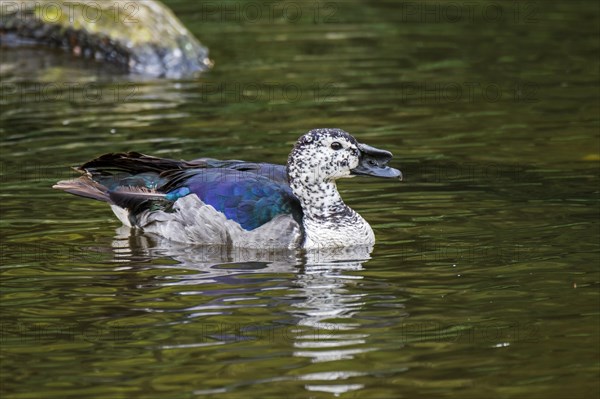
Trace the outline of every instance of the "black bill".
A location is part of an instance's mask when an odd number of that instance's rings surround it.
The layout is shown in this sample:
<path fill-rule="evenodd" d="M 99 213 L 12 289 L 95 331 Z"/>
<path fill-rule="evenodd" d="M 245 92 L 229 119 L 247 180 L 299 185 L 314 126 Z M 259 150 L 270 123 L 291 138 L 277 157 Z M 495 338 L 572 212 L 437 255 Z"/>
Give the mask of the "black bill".
<path fill-rule="evenodd" d="M 395 178 L 402 180 L 403 177 L 401 171 L 387 166 L 387 164 L 392 158 L 392 153 L 388 151 L 378 149 L 368 145 L 359 143 L 358 148 L 361 153 L 361 160 L 358 166 L 350 172 L 354 175 L 362 175 L 389 178 Z"/>

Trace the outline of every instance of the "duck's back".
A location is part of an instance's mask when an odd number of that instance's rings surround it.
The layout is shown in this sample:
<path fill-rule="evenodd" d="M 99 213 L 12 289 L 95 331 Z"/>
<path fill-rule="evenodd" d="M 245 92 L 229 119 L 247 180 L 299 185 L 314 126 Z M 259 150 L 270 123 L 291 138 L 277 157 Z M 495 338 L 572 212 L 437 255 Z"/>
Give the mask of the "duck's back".
<path fill-rule="evenodd" d="M 240 161 L 222 161 L 210 159 L 200 159 L 188 162 L 151 157 L 136 153 L 106 154 L 83 165 L 79 169 L 86 174 L 78 180 L 61 182 L 56 187 L 75 194 L 108 202 L 117 216 L 126 225 L 143 228 L 147 232 L 156 233 L 176 241 L 209 244 L 226 244 L 242 247 L 296 247 L 302 242 L 302 211 L 299 203 L 288 185 L 284 166 Z"/>

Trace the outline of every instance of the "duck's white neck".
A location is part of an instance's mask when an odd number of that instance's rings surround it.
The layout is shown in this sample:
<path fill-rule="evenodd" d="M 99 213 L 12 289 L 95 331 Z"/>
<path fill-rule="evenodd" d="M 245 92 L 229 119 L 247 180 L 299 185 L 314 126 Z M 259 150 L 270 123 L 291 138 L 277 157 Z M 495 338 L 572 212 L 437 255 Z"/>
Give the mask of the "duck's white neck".
<path fill-rule="evenodd" d="M 319 181 L 309 174 L 300 174 L 296 175 L 290 170 L 290 185 L 294 194 L 300 201 L 303 211 L 303 224 L 305 236 L 304 248 L 316 248 L 341 247 L 359 245 L 374 245 L 374 234 L 370 226 L 360 215 L 345 204 L 338 191 L 335 181 Z"/>
<path fill-rule="evenodd" d="M 328 182 L 320 182 L 308 181 L 308 184 L 303 184 L 295 181 L 291 185 L 293 192 L 300 201 L 304 212 L 305 217 L 318 220 L 338 219 L 348 215 L 354 211 L 344 203 L 338 191 L 334 181 Z"/>

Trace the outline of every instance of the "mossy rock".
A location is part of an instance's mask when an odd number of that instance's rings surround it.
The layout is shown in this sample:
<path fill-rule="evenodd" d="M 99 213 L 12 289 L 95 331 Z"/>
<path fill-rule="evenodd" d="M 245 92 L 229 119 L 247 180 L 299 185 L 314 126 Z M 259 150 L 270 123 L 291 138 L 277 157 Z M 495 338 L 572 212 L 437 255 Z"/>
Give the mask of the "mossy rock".
<path fill-rule="evenodd" d="M 211 62 L 208 57 L 208 50 L 192 35 L 166 6 L 155 0 L 67 1 L 62 0 L 4 1 L 0 2 L 0 45 L 4 47 L 30 45 L 41 45 L 61 48 L 77 56 L 115 64 L 130 72 L 149 76 L 175 78 L 185 77 L 210 68 Z"/>

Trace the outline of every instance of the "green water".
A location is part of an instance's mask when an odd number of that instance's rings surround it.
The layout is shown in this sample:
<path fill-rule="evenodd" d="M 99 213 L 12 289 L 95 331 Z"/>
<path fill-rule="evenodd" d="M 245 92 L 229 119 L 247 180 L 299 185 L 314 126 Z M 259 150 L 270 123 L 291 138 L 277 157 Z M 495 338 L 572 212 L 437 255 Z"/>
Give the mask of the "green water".
<path fill-rule="evenodd" d="M 591 1 L 552 1 L 461 3 L 368 1 L 320 2 L 206 2 L 168 1 L 177 15 L 210 49 L 215 68 L 195 79 L 150 81 L 117 74 L 104 67 L 40 50 L 1 50 L 1 247 L 0 394 L 4 398 L 457 398 L 594 398 L 599 394 L 599 107 L 599 5 Z M 372 223 L 378 241 L 368 260 L 336 261 L 323 257 L 183 247 L 141 235 L 126 235 L 107 206 L 50 189 L 55 181 L 73 176 L 68 168 L 105 152 L 129 150 L 177 158 L 209 157 L 284 162 L 296 138 L 313 127 L 341 127 L 365 142 L 394 152 L 393 166 L 404 171 L 404 183 L 359 178 L 339 183 L 345 201 Z"/>

